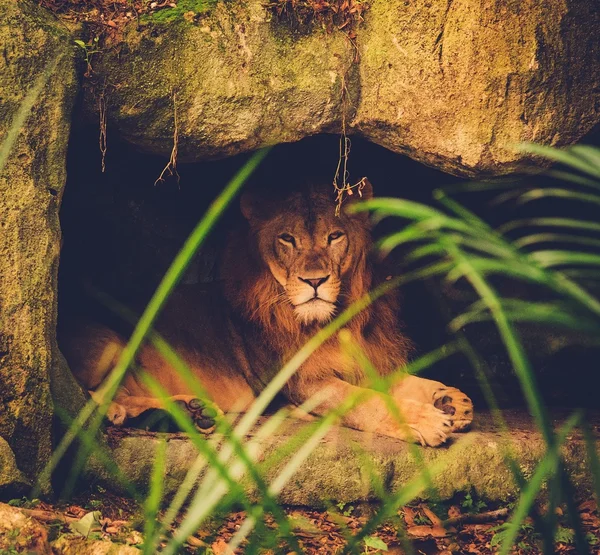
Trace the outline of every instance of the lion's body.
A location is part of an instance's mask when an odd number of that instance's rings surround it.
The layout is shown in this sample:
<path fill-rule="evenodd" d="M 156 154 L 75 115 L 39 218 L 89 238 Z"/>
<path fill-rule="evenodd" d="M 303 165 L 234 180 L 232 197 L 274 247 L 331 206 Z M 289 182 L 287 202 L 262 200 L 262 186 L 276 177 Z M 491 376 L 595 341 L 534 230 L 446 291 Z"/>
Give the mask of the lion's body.
<path fill-rule="evenodd" d="M 368 221 L 364 217 L 344 215 L 336 217 L 328 189 L 311 187 L 280 200 L 246 198 L 241 205 L 248 224 L 232 234 L 220 265 L 220 280 L 211 286 L 190 285 L 180 287 L 171 298 L 157 325 L 157 330 L 182 357 L 215 403 L 224 411 L 243 411 L 283 364 L 321 327 L 342 310 L 367 293 L 376 283 L 373 266 L 368 259 L 371 245 Z M 300 368 L 286 386 L 285 394 L 293 403 L 300 403 L 327 387 L 331 394 L 316 412 L 324 412 L 336 406 L 366 382 L 361 366 L 343 350 L 336 335 L 321 346 Z M 410 351 L 410 341 L 402 334 L 395 297 L 387 294 L 346 324 L 354 345 L 359 346 L 380 374 L 387 374 L 405 365 Z M 440 391 L 450 391 L 441 383 L 408 376 L 392 393 L 416 438 L 423 443 L 435 445 L 445 440 L 450 427 L 448 415 L 434 407 Z M 97 389 L 114 364 L 125 340 L 106 328 L 90 326 L 71 337 L 65 353 L 76 376 L 90 391 Z M 344 424 L 409 440 L 411 435 L 394 422 L 380 397 L 373 397 L 346 415 Z M 138 356 L 138 365 L 157 380 L 169 395 L 184 399 L 194 395 L 183 378 L 150 346 L 144 346 Z M 114 401 L 125 408 L 123 414 L 112 419 L 119 423 L 147 409 L 161 406 L 135 372 L 129 371 Z M 458 428 L 473 417 L 468 405 Z"/>

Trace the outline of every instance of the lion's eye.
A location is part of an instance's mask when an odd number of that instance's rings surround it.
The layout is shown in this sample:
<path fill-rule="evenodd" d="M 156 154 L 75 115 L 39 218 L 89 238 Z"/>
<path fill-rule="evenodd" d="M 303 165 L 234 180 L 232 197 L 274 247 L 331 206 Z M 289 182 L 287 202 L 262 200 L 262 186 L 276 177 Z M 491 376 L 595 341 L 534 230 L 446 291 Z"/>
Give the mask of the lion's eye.
<path fill-rule="evenodd" d="M 328 243 L 330 244 L 334 241 L 342 237 L 345 234 L 341 231 L 333 231 L 328 237 Z"/>
<path fill-rule="evenodd" d="M 290 244 L 294 246 L 295 246 L 295 238 L 291 235 L 287 233 L 284 233 L 278 236 L 279 240 L 283 242 L 283 243 Z"/>

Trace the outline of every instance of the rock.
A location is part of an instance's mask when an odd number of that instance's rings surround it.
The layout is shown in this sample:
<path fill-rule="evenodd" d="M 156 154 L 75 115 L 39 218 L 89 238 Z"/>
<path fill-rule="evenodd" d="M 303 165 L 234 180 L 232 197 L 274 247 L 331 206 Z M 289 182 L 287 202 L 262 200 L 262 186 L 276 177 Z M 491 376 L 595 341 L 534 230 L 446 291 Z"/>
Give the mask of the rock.
<path fill-rule="evenodd" d="M 428 1 L 380 0 L 372 3 L 358 38 L 360 57 L 360 101 L 353 127 L 367 138 L 390 149 L 454 174 L 473 176 L 504 174 L 522 169 L 524 158 L 514 147 L 522 142 L 562 145 L 576 142 L 600 120 L 598 105 L 600 101 L 600 11 L 596 3 L 585 0 L 560 0 L 555 2 L 488 0 L 442 0 Z"/>
<path fill-rule="evenodd" d="M 132 546 L 114 543 L 107 540 L 97 540 L 87 539 L 74 534 L 66 534 L 59 537 L 56 541 L 52 542 L 52 547 L 54 555 L 138 555 L 142 552 L 137 548 Z"/>
<path fill-rule="evenodd" d="M 103 94 L 107 101 L 110 126 L 140 148 L 169 157 L 174 139 L 174 104 L 177 108 L 178 151 L 181 160 L 199 160 L 232 155 L 270 144 L 292 141 L 317 133 L 340 131 L 345 118 L 349 133 L 357 133 L 385 147 L 454 174 L 470 176 L 500 175 L 525 168 L 529 159 L 513 147 L 524 140 L 564 146 L 578 140 L 599 121 L 600 81 L 600 14 L 594 2 L 586 0 L 559 0 L 555 2 L 486 0 L 372 0 L 353 44 L 342 31 L 325 32 L 319 24 L 301 34 L 271 14 L 261 0 L 219 2 L 196 25 L 183 20 L 166 24 L 151 23 L 140 28 L 130 25 L 123 45 L 102 55 L 94 66 L 96 85 L 88 88 L 85 105 L 96 121 L 98 101 Z M 112 84 L 108 88 L 98 85 L 106 80 Z"/>
<path fill-rule="evenodd" d="M 408 444 L 399 440 L 343 428 L 335 428 L 323 439 L 281 492 L 279 500 L 284 504 L 324 508 L 330 503 L 351 503 L 377 500 L 377 488 L 373 476 L 386 485 L 386 491 L 396 491 L 421 475 L 420 466 Z M 417 448 L 422 458 L 430 467 L 436 498 L 449 499 L 459 492 L 469 492 L 473 489 L 486 500 L 500 502 L 515 498 L 520 493 L 504 460 L 503 443 L 507 438 L 526 479 L 530 478 L 536 466 L 546 451 L 545 444 L 529 415 L 520 411 L 504 411 L 510 431 L 508 438 L 502 435 L 493 423 L 491 416 L 485 413 L 478 414 L 474 431 L 464 434 L 456 434 L 448 446 L 440 448 Z M 163 479 L 164 494 L 167 498 L 172 496 L 197 458 L 198 451 L 184 434 L 168 434 L 162 438 L 153 433 L 131 430 L 113 430 L 109 441 L 114 459 L 122 471 L 139 491 L 147 491 L 159 443 L 167 439 L 166 461 Z M 307 423 L 292 421 L 287 428 L 263 442 L 262 473 L 269 484 L 288 461 L 292 448 L 289 443 L 292 434 L 297 434 Z M 573 485 L 583 496 L 592 494 L 593 485 L 586 461 L 586 447 L 580 433 L 575 431 L 570 436 L 563 453 Z M 111 488 L 126 493 L 97 460 L 91 462 L 86 471 L 89 479 L 100 477 Z M 426 499 L 433 494 L 422 487 L 418 497 Z M 250 482 L 244 480 L 245 487 L 252 493 Z M 591 420 L 597 422 L 600 417 L 597 413 Z"/>
<path fill-rule="evenodd" d="M 48 543 L 48 534 L 46 528 L 38 522 L 25 514 L 19 509 L 0 502 L 0 553 L 12 554 L 13 553 L 34 553 L 38 555 L 52 555 L 52 551 Z"/>
<path fill-rule="evenodd" d="M 38 555 L 138 555 L 141 551 L 134 546 L 115 543 L 108 540 L 98 540 L 85 538 L 77 534 L 62 534 L 54 541 L 48 543 L 48 524 L 43 524 L 19 508 L 0 503 L 0 553 L 34 553 Z M 57 512 L 56 518 L 60 521 L 60 516 Z"/>
<path fill-rule="evenodd" d="M 31 486 L 29 482 L 18 468 L 15 459 L 13 452 L 7 442 L 0 436 L 0 498 L 8 498 L 19 497 L 29 490 Z"/>
<path fill-rule="evenodd" d="M 173 146 L 175 105 L 177 110 L 178 152 L 181 160 L 220 158 L 271 144 L 298 140 L 308 135 L 327 131 L 339 120 L 342 100 L 342 78 L 351 68 L 353 48 L 343 34 L 318 31 L 296 38 L 275 24 L 261 0 L 246 2 L 219 2 L 211 14 L 195 26 L 183 20 L 168 24 L 150 25 L 140 30 L 130 25 L 123 46 L 100 57 L 94 69 L 99 79 L 109 75 L 111 87 L 105 90 L 96 85 L 86 103 L 97 121 L 97 95 L 105 93 L 109 112 L 109 129 L 116 128 L 129 141 L 150 152 L 169 155 Z"/>
<path fill-rule="evenodd" d="M 48 461 L 51 451 L 51 421 L 53 413 L 50 385 L 51 374 L 56 373 L 55 387 L 60 387 L 60 362 L 55 336 L 58 256 L 60 248 L 59 207 L 65 181 L 65 163 L 71 113 L 77 88 L 72 39 L 59 23 L 31 1 L 0 0 L 0 42 L 3 54 L 0 58 L 0 139 L 3 149 L 11 146 L 10 151 L 0 154 L 0 281 L 0 435 L 7 440 L 27 478 L 33 480 Z M 18 120 L 20 109 L 31 103 L 31 110 L 22 121 Z M 77 397 L 71 391 L 67 407 L 77 408 Z M 38 94 L 28 100 L 27 95 L 37 89 Z M 47 481 L 43 486 L 46 491 L 50 488 Z"/>

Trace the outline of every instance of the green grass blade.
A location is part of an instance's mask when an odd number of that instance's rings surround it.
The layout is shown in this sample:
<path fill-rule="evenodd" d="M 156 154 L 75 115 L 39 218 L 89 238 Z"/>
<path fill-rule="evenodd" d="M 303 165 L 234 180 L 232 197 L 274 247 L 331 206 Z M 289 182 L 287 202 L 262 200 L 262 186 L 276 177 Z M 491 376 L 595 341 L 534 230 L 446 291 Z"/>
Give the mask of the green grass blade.
<path fill-rule="evenodd" d="M 521 493 L 517 506 L 510 520 L 506 529 L 506 535 L 502 543 L 499 555 L 508 555 L 515 542 L 519 532 L 521 524 L 529 513 L 538 494 L 544 482 L 549 475 L 557 471 L 559 460 L 559 450 L 566 439 L 568 435 L 577 424 L 580 418 L 580 413 L 576 413 L 568 419 L 559 432 L 556 442 L 549 446 L 546 454 L 538 465 L 531 478 L 524 489 Z"/>
<path fill-rule="evenodd" d="M 586 177 L 566 171 L 558 170 L 550 170 L 544 173 L 550 177 L 560 180 L 573 183 L 581 186 L 594 188 L 595 189 L 600 189 L 600 182 L 596 180 L 590 179 Z"/>
<path fill-rule="evenodd" d="M 256 152 L 235 175 L 210 206 L 206 213 L 191 233 L 164 276 L 136 326 L 132 336 L 115 367 L 107 379 L 101 390 L 104 394 L 105 402 L 100 411 L 105 413 L 120 383 L 136 354 L 171 292 L 178 282 L 187 268 L 192 258 L 220 216 L 248 178 L 269 152 L 268 148 Z M 49 476 L 65 453 L 79 432 L 88 421 L 96 409 L 95 403 L 90 400 L 78 416 L 73 425 L 63 437 L 53 453 L 51 459 L 41 475 L 43 477 Z"/>
<path fill-rule="evenodd" d="M 593 167 L 600 171 L 600 148 L 594 146 L 578 144 L 576 145 L 572 145 L 569 149 L 569 151 L 576 155 L 581 159 L 586 160 Z"/>
<path fill-rule="evenodd" d="M 500 300 L 503 309 L 510 321 L 517 322 L 534 322 L 593 334 L 600 333 L 600 323 L 586 315 L 573 311 L 574 306 L 565 302 L 551 302 L 547 303 L 533 302 L 517 299 L 504 298 Z M 492 317 L 485 302 L 478 300 L 466 309 L 466 311 L 454 318 L 449 324 L 449 328 L 454 332 L 471 323 L 489 321 Z"/>
<path fill-rule="evenodd" d="M 523 144 L 519 147 L 522 151 L 543 157 L 554 162 L 557 162 L 575 169 L 596 178 L 600 178 L 600 167 L 589 161 L 586 157 L 582 157 L 578 152 L 571 149 L 559 149 L 547 146 L 534 144 Z"/>
<path fill-rule="evenodd" d="M 131 482 L 127 476 L 115 462 L 108 451 L 97 437 L 92 435 L 85 427 L 79 434 L 78 439 L 83 442 L 89 451 L 104 467 L 109 474 L 127 493 L 127 494 L 139 504 L 143 501 L 142 495 Z M 60 407 L 55 407 L 55 413 L 66 428 L 72 424 L 73 419 L 69 413 Z M 33 491 L 31 497 L 32 499 L 37 497 Z M 61 494 L 59 498 L 67 498 L 68 496 Z"/>
<path fill-rule="evenodd" d="M 584 252 L 557 250 L 539 250 L 528 255 L 544 268 L 566 265 L 583 266 L 600 266 L 600 255 Z"/>
<path fill-rule="evenodd" d="M 587 204 L 600 205 L 600 198 L 598 195 L 587 193 L 583 193 L 569 189 L 553 187 L 555 188 L 539 188 L 531 189 L 517 196 L 516 200 L 518 204 L 525 204 L 540 200 L 551 198 L 556 198 L 580 202 Z"/>
<path fill-rule="evenodd" d="M 143 551 L 144 555 L 150 555 L 155 553 L 154 545 L 160 539 L 155 537 L 157 520 L 163 495 L 163 486 L 166 458 L 167 441 L 165 437 L 161 437 L 156 448 L 156 457 L 154 461 L 150 479 L 150 490 L 144 504 L 144 547 Z"/>
<path fill-rule="evenodd" d="M 502 234 L 524 227 L 553 227 L 577 230 L 582 231 L 587 231 L 600 232 L 600 223 L 591 222 L 582 220 L 578 220 L 567 218 L 561 218 L 542 217 L 538 218 L 531 218 L 512 221 L 499 227 L 497 231 Z"/>
<path fill-rule="evenodd" d="M 513 245 L 520 249 L 526 247 L 543 243 L 569 243 L 594 248 L 600 250 L 600 239 L 576 235 L 556 233 L 535 233 L 523 237 L 513 241 Z"/>

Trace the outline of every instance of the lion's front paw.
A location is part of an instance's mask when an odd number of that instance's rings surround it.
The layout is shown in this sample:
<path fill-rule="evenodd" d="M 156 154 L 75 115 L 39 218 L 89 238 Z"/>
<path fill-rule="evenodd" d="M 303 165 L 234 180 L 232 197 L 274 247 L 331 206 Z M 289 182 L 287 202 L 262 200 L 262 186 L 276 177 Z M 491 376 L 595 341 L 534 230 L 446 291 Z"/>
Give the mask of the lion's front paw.
<path fill-rule="evenodd" d="M 406 413 L 406 421 L 416 439 L 421 445 L 434 447 L 445 443 L 452 430 L 452 421 L 448 414 L 437 408 L 431 405 L 423 403 L 417 403 L 418 407 L 411 407 L 410 412 Z"/>
<path fill-rule="evenodd" d="M 470 398 L 458 389 L 449 387 L 444 387 L 435 391 L 433 401 L 436 408 L 442 411 L 450 417 L 452 422 L 452 432 L 456 432 L 465 431 L 471 425 L 473 418 L 473 404 Z"/>
<path fill-rule="evenodd" d="M 452 424 L 451 417 L 431 404 L 406 399 L 398 402 L 399 414 L 393 416 L 389 413 L 386 418 L 379 420 L 377 427 L 374 431 L 384 435 L 418 443 L 424 446 L 436 447 L 446 442 L 452 430 Z"/>
<path fill-rule="evenodd" d="M 207 435 L 213 432 L 216 426 L 216 417 L 222 416 L 222 412 L 216 406 L 212 406 L 208 403 L 206 403 L 195 397 L 181 396 L 175 396 L 174 399 L 179 406 L 188 413 L 197 430 L 202 434 Z"/>
<path fill-rule="evenodd" d="M 106 417 L 113 425 L 118 426 L 122 426 L 127 418 L 127 415 L 125 407 L 115 402 L 111 402 L 108 407 Z"/>

